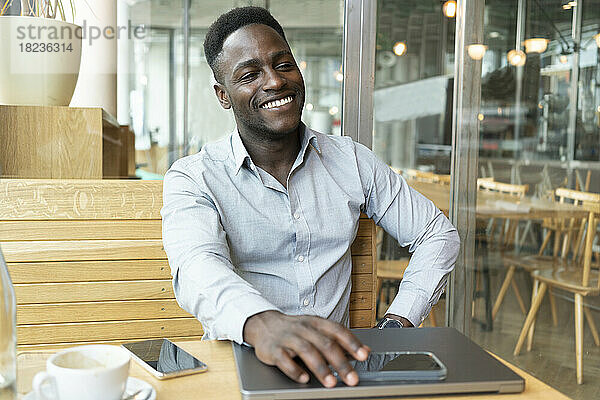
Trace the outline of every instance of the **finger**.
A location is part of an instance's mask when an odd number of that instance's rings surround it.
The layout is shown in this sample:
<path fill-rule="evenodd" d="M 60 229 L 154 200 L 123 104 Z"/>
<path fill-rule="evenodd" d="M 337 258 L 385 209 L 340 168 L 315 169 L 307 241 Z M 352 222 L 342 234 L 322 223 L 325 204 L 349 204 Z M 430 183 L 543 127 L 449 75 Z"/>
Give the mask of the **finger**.
<path fill-rule="evenodd" d="M 280 349 L 273 358 L 274 364 L 286 375 L 291 379 L 299 383 L 307 383 L 310 378 L 308 373 L 296 363 L 285 349 Z"/>
<path fill-rule="evenodd" d="M 289 339 L 289 343 L 286 345 L 298 355 L 309 369 L 321 383 L 324 387 L 332 387 L 337 384 L 337 380 L 331 371 L 327 363 L 322 355 L 314 345 L 304 338 L 300 336 L 295 336 Z"/>
<path fill-rule="evenodd" d="M 336 340 L 311 327 L 300 330 L 302 331 L 298 332 L 305 338 L 309 340 L 320 352 L 324 356 L 326 360 L 337 372 L 339 377 L 349 386 L 355 386 L 359 380 L 358 375 L 354 370 L 348 359 L 344 350 Z"/>
<path fill-rule="evenodd" d="M 284 350 L 285 350 L 292 359 L 298 355 L 293 351 L 293 350 L 285 348 Z"/>
<path fill-rule="evenodd" d="M 349 329 L 337 323 L 321 318 L 312 318 L 312 324 L 319 330 L 329 336 L 334 338 L 346 351 L 356 359 L 362 361 L 366 360 L 370 351 L 369 347 L 363 344 L 353 335 Z"/>

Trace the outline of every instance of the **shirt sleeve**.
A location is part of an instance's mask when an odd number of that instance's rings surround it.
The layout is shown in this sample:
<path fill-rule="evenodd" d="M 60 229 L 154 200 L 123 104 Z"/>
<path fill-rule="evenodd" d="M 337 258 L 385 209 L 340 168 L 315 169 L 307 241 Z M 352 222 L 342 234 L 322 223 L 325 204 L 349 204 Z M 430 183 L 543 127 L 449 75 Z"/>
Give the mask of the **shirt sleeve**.
<path fill-rule="evenodd" d="M 231 261 L 229 248 L 217 209 L 211 196 L 176 162 L 165 176 L 163 189 L 162 228 L 163 245 L 167 254 L 173 278 L 173 285 L 176 298 L 181 307 L 196 317 L 202 324 L 206 335 L 212 339 L 231 340 L 243 344 L 243 328 L 246 321 L 251 316 L 264 311 L 278 309 L 268 301 L 251 285 L 237 274 Z"/>
<path fill-rule="evenodd" d="M 408 247 L 412 255 L 400 285 L 398 293 L 386 312 L 407 318 L 415 326 L 419 326 L 443 292 L 449 273 L 453 270 L 460 246 L 460 239 L 456 229 L 439 209 L 428 199 L 410 187 L 403 178 L 375 156 L 367 147 L 357 143 L 356 149 L 359 172 L 365 198 L 364 212 L 388 233 L 397 240 L 401 247 Z"/>

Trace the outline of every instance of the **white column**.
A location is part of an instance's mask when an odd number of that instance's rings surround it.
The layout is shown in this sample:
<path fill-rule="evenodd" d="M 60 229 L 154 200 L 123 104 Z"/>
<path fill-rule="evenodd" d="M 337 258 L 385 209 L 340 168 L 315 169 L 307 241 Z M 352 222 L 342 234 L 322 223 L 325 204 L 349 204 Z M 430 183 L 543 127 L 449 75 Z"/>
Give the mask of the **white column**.
<path fill-rule="evenodd" d="M 102 107 L 113 116 L 117 116 L 117 41 L 116 37 L 117 25 L 117 0 L 92 1 L 80 0 L 74 0 L 76 11 L 75 23 L 83 27 L 82 57 L 79 77 L 73 98 L 70 105 L 80 107 Z M 120 34 L 128 34 L 125 30 Z"/>

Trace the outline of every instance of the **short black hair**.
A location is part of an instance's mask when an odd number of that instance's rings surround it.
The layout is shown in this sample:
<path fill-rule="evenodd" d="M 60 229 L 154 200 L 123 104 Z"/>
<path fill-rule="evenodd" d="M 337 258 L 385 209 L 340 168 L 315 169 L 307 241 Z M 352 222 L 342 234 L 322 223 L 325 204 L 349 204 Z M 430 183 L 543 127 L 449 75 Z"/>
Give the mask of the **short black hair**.
<path fill-rule="evenodd" d="M 266 25 L 272 28 L 287 42 L 283 29 L 277 20 L 265 8 L 249 6 L 235 8 L 226 13 L 221 15 L 209 28 L 204 41 L 204 52 L 207 61 L 212 70 L 216 80 L 220 82 L 220 78 L 217 63 L 217 59 L 222 50 L 223 44 L 227 37 L 239 29 L 247 25 L 256 24 L 261 24 Z"/>

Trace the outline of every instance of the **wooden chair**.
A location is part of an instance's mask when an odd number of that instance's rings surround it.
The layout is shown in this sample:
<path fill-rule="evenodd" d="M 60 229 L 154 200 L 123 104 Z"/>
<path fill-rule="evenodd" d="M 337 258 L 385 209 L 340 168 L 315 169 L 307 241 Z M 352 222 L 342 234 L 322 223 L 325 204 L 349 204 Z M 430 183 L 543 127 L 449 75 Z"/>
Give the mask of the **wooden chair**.
<path fill-rule="evenodd" d="M 600 347 L 600 338 L 591 314 L 589 310 L 583 306 L 583 297 L 600 295 L 600 289 L 599 270 L 591 268 L 593 240 L 597 232 L 598 218 L 600 214 L 600 194 L 577 191 L 566 189 L 557 189 L 557 195 L 576 200 L 588 213 L 586 224 L 584 249 L 582 253 L 577 252 L 578 245 L 571 261 L 562 261 L 553 263 L 553 268 L 542 268 L 535 270 L 532 274 L 534 281 L 534 291 L 531 306 L 518 339 L 514 352 L 515 356 L 519 354 L 527 337 L 527 350 L 531 350 L 533 338 L 535 319 L 542 300 L 547 290 L 555 288 L 572 293 L 574 297 L 576 373 L 578 385 L 583 383 L 583 316 L 586 317 L 596 345 Z M 569 246 L 563 245 L 563 251 L 567 250 Z"/>
<path fill-rule="evenodd" d="M 203 332 L 201 325 L 194 317 L 180 308 L 174 297 L 169 266 L 162 246 L 161 233 L 162 181 L 129 180 L 32 180 L 2 179 L 0 183 L 0 242 L 15 288 L 17 303 L 17 335 L 19 349 L 46 347 L 57 347 L 94 342 L 120 343 L 124 341 L 166 337 L 176 339 L 199 338 Z M 375 325 L 376 277 L 374 258 L 374 222 L 365 218 L 361 219 L 357 237 L 351 248 L 353 265 L 350 319 L 352 327 L 371 327 Z"/>
<path fill-rule="evenodd" d="M 480 178 L 477 180 L 478 190 L 505 194 L 517 198 L 523 198 L 527 192 L 528 188 L 528 185 L 518 185 L 499 182 L 489 178 Z M 518 221 L 514 221 L 509 219 L 506 224 L 501 224 L 500 235 L 498 241 L 501 247 L 506 246 L 513 242 L 516 236 L 516 232 L 518 225 Z M 496 224 L 495 219 L 491 219 L 488 231 L 491 239 L 493 237 Z"/>
<path fill-rule="evenodd" d="M 542 255 L 550 242 L 552 235 L 554 235 L 554 240 L 552 252 L 553 256 L 558 256 L 560 251 L 561 239 L 563 240 L 563 247 L 576 246 L 580 243 L 583 233 L 582 227 L 585 221 L 580 221 L 581 225 L 578 225 L 574 219 L 567 221 L 563 218 L 547 218 L 549 219 L 544 219 L 541 226 L 545 233 L 539 253 Z M 559 202 L 563 203 L 566 198 L 560 198 Z M 576 240 L 573 239 L 577 236 Z"/>
<path fill-rule="evenodd" d="M 533 255 L 507 254 L 502 254 L 503 264 L 507 272 L 492 311 L 492 319 L 496 316 L 507 292 L 509 284 L 512 286 L 522 311 L 527 314 L 514 277 L 517 268 L 531 273 L 541 269 L 552 269 L 560 264 L 569 263 L 569 254 L 572 253 L 574 260 L 580 255 L 579 251 L 584 232 L 585 223 L 584 219 L 578 221 L 574 218 L 567 219 L 557 217 L 552 224 L 543 225 L 548 231 L 544 240 L 537 254 Z M 581 205 L 580 192 L 558 187 L 552 197 L 559 203 L 571 202 L 575 205 Z M 545 256 L 544 252 L 552 232 L 555 236 L 555 242 L 559 243 L 562 238 L 562 251 L 558 251 L 559 245 L 555 244 L 555 249 L 552 256 Z M 558 325 L 558 321 L 555 298 L 550 289 L 549 296 L 554 327 Z M 576 241 L 571 239 L 577 236 Z"/>

